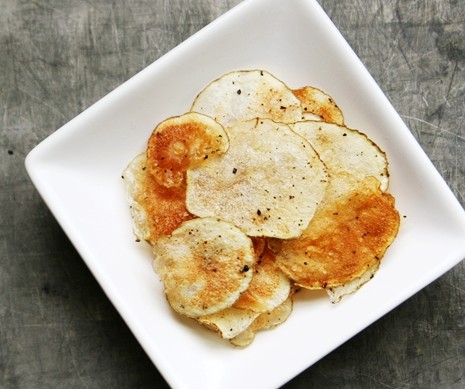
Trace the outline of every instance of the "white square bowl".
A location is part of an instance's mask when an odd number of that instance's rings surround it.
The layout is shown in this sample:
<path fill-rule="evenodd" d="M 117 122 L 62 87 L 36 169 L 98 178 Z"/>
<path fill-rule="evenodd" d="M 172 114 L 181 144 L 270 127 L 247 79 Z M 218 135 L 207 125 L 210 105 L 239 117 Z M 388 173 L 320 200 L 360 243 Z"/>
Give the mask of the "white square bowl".
<path fill-rule="evenodd" d="M 149 356 L 170 385 L 177 388 L 268 388 L 280 386 L 450 269 L 465 257 L 465 214 L 462 208 L 382 92 L 315 0 L 247 0 L 209 25 L 112 92 L 43 141 L 27 157 L 26 166 L 32 181 L 91 271 Z M 397 199 L 397 207 L 404 217 L 398 237 L 389 249 L 375 278 L 355 294 L 332 306 L 323 293 L 299 293 L 296 299 L 293 313 L 287 322 L 273 330 L 259 333 L 253 344 L 243 350 L 233 348 L 215 334 L 173 314 L 166 303 L 161 284 L 152 269 L 150 247 L 134 240 L 121 174 L 129 161 L 145 147 L 148 137 L 157 123 L 166 118 L 187 111 L 197 93 L 212 80 L 230 70 L 265 68 L 293 88 L 308 85 L 318 86 L 332 95 L 343 110 L 347 124 L 366 133 L 387 152 L 390 163 L 391 191 Z"/>

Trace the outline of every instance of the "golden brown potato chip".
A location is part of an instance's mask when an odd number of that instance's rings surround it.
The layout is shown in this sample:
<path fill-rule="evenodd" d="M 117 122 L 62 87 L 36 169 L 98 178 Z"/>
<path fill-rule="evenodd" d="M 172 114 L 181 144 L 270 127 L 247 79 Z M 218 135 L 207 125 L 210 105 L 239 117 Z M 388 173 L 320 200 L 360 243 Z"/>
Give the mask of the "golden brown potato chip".
<path fill-rule="evenodd" d="M 190 110 L 211 116 L 225 127 L 232 125 L 236 122 L 248 120 L 255 118 L 268 118 L 278 122 L 291 123 L 302 119 L 302 108 L 299 100 L 283 82 L 264 70 L 244 70 L 227 73 L 211 83 L 199 93 Z"/>
<path fill-rule="evenodd" d="M 191 213 L 201 217 L 211 216 L 229 221 L 240 228 L 250 236 L 286 238 L 297 237 L 305 229 L 313 215 L 317 206 L 323 198 L 328 178 L 325 167 L 309 143 L 290 129 L 288 125 L 265 119 L 256 119 L 239 123 L 227 129 L 230 145 L 228 152 L 214 159 L 205 160 L 198 166 L 187 171 L 187 185 L 186 202 L 187 208 Z"/>
<path fill-rule="evenodd" d="M 277 263 L 283 271 L 300 286 L 311 289 L 335 287 L 343 285 L 357 277 L 361 276 L 372 267 L 377 267 L 385 252 L 396 236 L 399 225 L 399 215 L 394 206 L 394 198 L 389 194 L 382 192 L 379 188 L 379 182 L 371 177 L 363 181 L 361 185 L 347 194 L 338 197 L 335 201 L 326 203 L 317 212 L 301 238 L 283 241 L 281 250 L 277 255 Z"/>
<path fill-rule="evenodd" d="M 314 148 L 327 168 L 331 176 L 343 174 L 350 174 L 359 179 L 372 176 L 379 180 L 383 191 L 387 189 L 389 181 L 388 168 L 388 163 L 385 153 L 372 141 L 364 134 L 356 130 L 335 124 L 315 121 L 304 121 L 290 125 L 292 129 L 306 139 Z"/>
<path fill-rule="evenodd" d="M 133 222 L 133 230 L 136 237 L 141 240 L 145 240 L 153 244 L 156 239 L 162 235 L 168 235 L 183 222 L 195 217 L 187 211 L 185 204 L 185 187 L 179 188 L 167 188 L 159 185 L 148 171 L 146 167 L 146 153 L 143 152 L 133 159 L 123 173 L 123 176 L 126 187 L 127 199 L 129 204 Z"/>
<path fill-rule="evenodd" d="M 355 278 L 340 286 L 329 287 L 325 288 L 326 291 L 332 303 L 337 303 L 345 296 L 353 293 L 357 291 L 362 286 L 367 282 L 372 279 L 379 268 L 380 262 L 372 266 L 360 276 Z"/>
<path fill-rule="evenodd" d="M 288 276 L 283 273 L 277 265 L 275 256 L 271 250 L 265 247 L 262 254 L 258 258 L 257 262 L 255 266 L 253 278 L 249 286 L 241 295 L 238 300 L 234 303 L 234 307 L 262 313 L 270 311 L 287 299 L 291 290 L 291 282 Z"/>
<path fill-rule="evenodd" d="M 387 167 L 388 163 L 385 155 L 366 135 L 343 126 L 311 121 L 292 124 L 293 129 L 307 139 L 315 148 L 328 169 L 331 176 L 325 197 L 320 207 L 324 208 L 326 206 L 332 207 L 348 193 L 358 186 L 362 180 L 368 177 L 375 177 L 380 181 L 382 190 L 387 190 L 389 179 Z M 343 285 L 326 288 L 332 302 L 338 302 L 345 295 L 354 292 L 373 276 L 379 266 L 373 263 L 366 271 Z"/>
<path fill-rule="evenodd" d="M 229 146 L 228 138 L 222 126 L 210 117 L 192 112 L 183 115 L 166 119 L 156 127 L 148 141 L 147 156 L 147 167 L 159 185 L 167 187 L 179 187 L 184 181 L 186 168 L 195 166 L 198 162 L 215 154 L 220 154 L 225 152 Z"/>
<path fill-rule="evenodd" d="M 197 218 L 184 223 L 169 236 L 160 238 L 155 241 L 153 249 L 154 257 L 154 269 L 164 283 L 165 293 L 172 308 L 179 313 L 194 318 L 213 314 L 231 306 L 248 287 L 252 279 L 255 260 L 254 248 L 251 239 L 230 223 L 213 218 Z"/>
<path fill-rule="evenodd" d="M 230 339 L 231 344 L 237 347 L 246 347 L 253 341 L 257 332 L 261 330 L 271 329 L 285 322 L 290 315 L 293 309 L 293 304 L 292 297 L 288 297 L 285 301 L 275 308 L 272 311 L 260 314 L 247 328 Z"/>
<path fill-rule="evenodd" d="M 309 86 L 304 87 L 299 89 L 293 90 L 294 95 L 298 98 L 301 103 L 303 110 L 303 117 L 307 120 L 321 120 L 326 122 L 344 125 L 344 120 L 342 112 L 333 99 L 333 98 L 323 91 L 317 88 Z"/>

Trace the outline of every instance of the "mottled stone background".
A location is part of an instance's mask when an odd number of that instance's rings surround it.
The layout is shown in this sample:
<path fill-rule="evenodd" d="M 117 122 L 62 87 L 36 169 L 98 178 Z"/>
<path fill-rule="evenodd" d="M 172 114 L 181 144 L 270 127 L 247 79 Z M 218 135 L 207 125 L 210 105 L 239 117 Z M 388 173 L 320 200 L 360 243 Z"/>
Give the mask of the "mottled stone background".
<path fill-rule="evenodd" d="M 34 189 L 24 170 L 24 159 L 27 153 L 44 138 L 123 82 L 240 1 L 236 0 L 85 0 L 0 0 L 0 388 L 143 388 L 167 386 L 112 306 Z M 463 206 L 465 202 L 465 120 L 465 0 L 443 0 L 319 0 L 321 4 L 390 99 Z M 465 267 L 464 262 L 287 384 L 284 388 L 465 388 Z"/>

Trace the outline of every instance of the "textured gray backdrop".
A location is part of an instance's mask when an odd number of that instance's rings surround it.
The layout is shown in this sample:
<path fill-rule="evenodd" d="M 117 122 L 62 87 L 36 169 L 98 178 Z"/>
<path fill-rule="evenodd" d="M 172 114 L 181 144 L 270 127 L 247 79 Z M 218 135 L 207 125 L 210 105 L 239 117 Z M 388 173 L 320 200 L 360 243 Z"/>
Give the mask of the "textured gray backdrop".
<path fill-rule="evenodd" d="M 24 157 L 35 145 L 97 100 L 240 1 L 236 0 L 85 0 L 0 0 L 0 387 L 5 388 L 143 388 L 167 386 L 112 306 L 34 189 L 24 170 Z M 465 201 L 464 122 L 465 100 L 465 0 L 459 0 L 353 0 L 319 0 L 321 4 L 380 85 L 463 205 Z M 465 269 L 464 262 L 287 384 L 284 388 L 465 388 Z"/>

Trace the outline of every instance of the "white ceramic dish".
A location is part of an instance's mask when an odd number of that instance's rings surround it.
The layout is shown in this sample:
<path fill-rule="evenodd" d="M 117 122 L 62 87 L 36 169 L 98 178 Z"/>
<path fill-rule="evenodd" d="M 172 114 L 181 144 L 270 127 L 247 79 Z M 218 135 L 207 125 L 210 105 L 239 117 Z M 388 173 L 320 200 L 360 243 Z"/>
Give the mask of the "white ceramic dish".
<path fill-rule="evenodd" d="M 108 296 L 152 360 L 171 386 L 178 388 L 268 388 L 280 386 L 454 266 L 465 257 L 465 215 L 462 208 L 386 98 L 315 0 L 247 0 L 215 21 L 115 90 L 46 139 L 27 156 L 26 165 L 31 178 L 45 201 Z M 186 112 L 195 96 L 208 82 L 229 71 L 247 68 L 266 68 L 293 88 L 308 84 L 322 88 L 331 94 L 342 108 L 348 125 L 363 130 L 386 151 L 390 161 L 391 191 L 397 198 L 397 206 L 404 217 L 398 238 L 390 248 L 375 278 L 354 295 L 334 306 L 322 293 L 301 293 L 297 297 L 293 314 L 285 324 L 271 331 L 259 333 L 252 345 L 243 350 L 235 349 L 214 334 L 187 320 L 180 319 L 171 312 L 162 293 L 162 286 L 153 272 L 149 246 L 134 241 L 121 175 L 128 162 L 145 147 L 146 141 L 156 123 L 167 117 Z"/>

